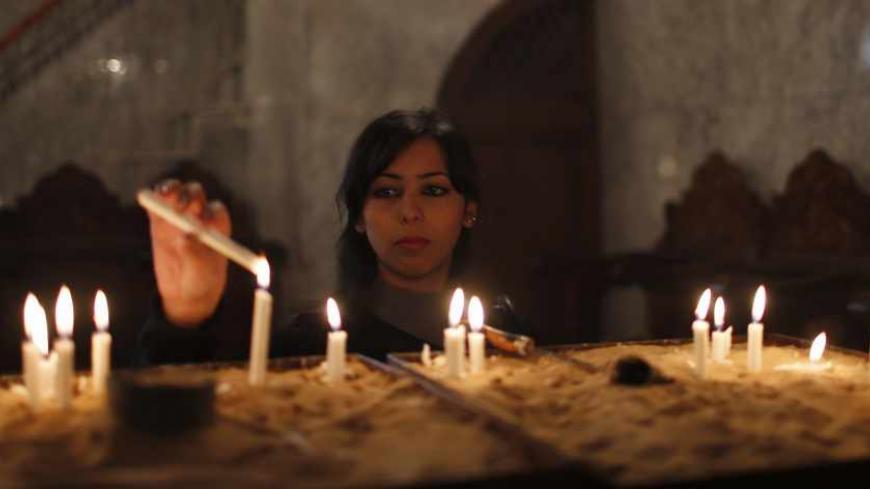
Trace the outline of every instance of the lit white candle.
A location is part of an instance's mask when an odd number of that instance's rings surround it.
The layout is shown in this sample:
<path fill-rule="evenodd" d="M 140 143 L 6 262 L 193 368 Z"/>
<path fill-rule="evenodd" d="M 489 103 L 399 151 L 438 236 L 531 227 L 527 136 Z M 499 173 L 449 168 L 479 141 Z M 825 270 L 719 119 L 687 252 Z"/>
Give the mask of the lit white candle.
<path fill-rule="evenodd" d="M 454 293 L 451 299 L 448 318 L 449 320 L 449 327 L 444 330 L 444 348 L 447 361 L 448 376 L 456 378 L 462 376 L 464 355 L 464 334 L 458 326 L 463 314 L 465 300 L 464 293 L 461 288 L 457 288 Z"/>
<path fill-rule="evenodd" d="M 346 368 L 346 349 L 347 333 L 341 329 L 341 315 L 336 301 L 332 298 L 328 298 L 326 307 L 327 319 L 331 329 L 328 335 L 326 367 L 327 380 L 332 382 L 341 381 L 345 378 Z"/>
<path fill-rule="evenodd" d="M 473 295 L 469 302 L 468 311 L 468 319 L 471 332 L 468 334 L 469 348 L 470 372 L 473 374 L 485 371 L 485 337 L 482 332 L 484 323 L 484 313 L 481 300 Z"/>
<path fill-rule="evenodd" d="M 832 362 L 821 362 L 826 345 L 826 333 L 822 332 L 814 339 L 809 352 L 809 359 L 808 363 L 794 363 L 775 366 L 775 370 L 783 371 L 816 372 L 820 372 L 832 369 Z"/>
<path fill-rule="evenodd" d="M 752 314 L 753 322 L 748 325 L 747 332 L 747 369 L 751 372 L 759 372 L 762 368 L 763 335 L 764 327 L 761 322 L 765 310 L 766 302 L 766 291 L 763 285 L 758 287 L 753 301 Z"/>
<path fill-rule="evenodd" d="M 40 359 L 40 352 L 33 340 L 33 329 L 39 320 L 40 313 L 43 324 L 45 321 L 45 313 L 34 294 L 29 293 L 26 298 L 24 308 L 24 320 L 25 338 L 22 344 L 22 377 L 32 403 L 38 403 L 39 393 L 37 374 L 37 366 Z"/>
<path fill-rule="evenodd" d="M 74 343 L 72 339 L 74 323 L 74 313 L 72 297 L 69 288 L 65 285 L 61 288 L 56 302 L 55 313 L 55 323 L 59 339 L 55 340 L 54 350 L 57 355 L 56 393 L 57 399 L 61 407 L 68 407 L 72 400 L 72 395 L 75 376 L 74 353 Z"/>
<path fill-rule="evenodd" d="M 702 294 L 695 310 L 696 320 L 692 323 L 693 337 L 694 363 L 697 376 L 702 379 L 706 377 L 707 373 L 707 358 L 709 350 L 709 324 L 705 319 L 707 315 L 711 299 L 711 291 L 708 287 Z"/>
<path fill-rule="evenodd" d="M 92 387 L 97 394 L 103 394 L 106 389 L 106 384 L 109 373 L 111 369 L 111 353 L 112 335 L 108 332 L 109 322 L 109 313 L 107 299 L 105 294 L 102 290 L 98 290 L 95 297 L 93 315 L 96 330 L 92 335 L 91 344 L 91 355 Z"/>
<path fill-rule="evenodd" d="M 53 396 L 56 365 L 56 356 L 49 354 L 48 326 L 45 311 L 37 300 L 26 312 L 32 341 L 37 350 L 38 356 L 35 361 L 32 375 L 34 386 L 31 398 L 32 407 L 37 408 Z"/>
<path fill-rule="evenodd" d="M 269 351 L 269 345 L 273 304 L 272 295 L 267 291 L 270 284 L 270 267 L 268 262 L 264 257 L 260 257 L 255 266 L 258 287 L 255 293 L 252 321 L 252 327 L 249 362 L 249 384 L 259 386 L 265 383 Z"/>
<path fill-rule="evenodd" d="M 725 306 L 723 297 L 718 297 L 714 306 L 714 321 L 715 329 L 712 334 L 712 359 L 719 363 L 723 363 L 727 360 L 729 345 L 729 341 L 731 334 L 731 328 L 724 330 Z"/>

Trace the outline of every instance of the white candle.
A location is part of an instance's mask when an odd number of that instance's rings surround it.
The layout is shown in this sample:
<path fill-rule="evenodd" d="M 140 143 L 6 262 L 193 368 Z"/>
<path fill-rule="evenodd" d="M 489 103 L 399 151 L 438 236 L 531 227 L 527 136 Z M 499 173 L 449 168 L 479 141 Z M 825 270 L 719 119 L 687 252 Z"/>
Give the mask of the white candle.
<path fill-rule="evenodd" d="M 38 408 L 44 405 L 56 397 L 57 389 L 56 381 L 58 369 L 58 356 L 56 352 L 51 352 L 43 356 L 41 354 L 36 363 L 38 395 L 38 400 L 33 406 Z"/>
<path fill-rule="evenodd" d="M 766 304 L 766 291 L 764 286 L 759 286 L 757 290 L 753 301 L 752 314 L 753 322 L 748 325 L 747 332 L 747 369 L 751 372 L 759 372 L 762 368 L 763 333 L 764 327 L 761 322 Z"/>
<path fill-rule="evenodd" d="M 260 257 L 223 234 L 205 227 L 189 217 L 176 211 L 164 203 L 150 190 L 140 190 L 137 194 L 137 201 L 144 208 L 162 218 L 182 231 L 195 237 L 204 244 L 255 274 L 259 273 L 257 269 Z"/>
<path fill-rule="evenodd" d="M 793 371 L 815 373 L 830 370 L 832 366 L 831 362 L 821 362 L 826 344 L 826 333 L 822 332 L 814 339 L 809 352 L 809 363 L 796 363 L 779 365 L 775 367 L 775 370 L 782 371 Z"/>
<path fill-rule="evenodd" d="M 54 387 L 56 356 L 49 356 L 47 319 L 45 311 L 39 303 L 34 300 L 30 308 L 25 310 L 33 345 L 37 351 L 37 356 L 33 361 L 32 379 L 33 387 L 31 393 L 31 405 L 36 408 L 53 396 Z"/>
<path fill-rule="evenodd" d="M 69 288 L 64 285 L 61 289 L 56 302 L 55 313 L 55 320 L 57 332 L 59 336 L 55 342 L 54 349 L 57 356 L 56 390 L 55 394 L 61 407 L 68 407 L 71 403 L 75 376 L 74 355 L 74 344 L 72 338 L 74 323 L 74 312 L 72 298 Z"/>
<path fill-rule="evenodd" d="M 93 317 L 96 329 L 92 336 L 91 343 L 91 355 L 92 387 L 97 394 L 102 394 L 105 392 L 108 375 L 111 369 L 111 347 L 112 339 L 111 335 L 108 331 L 109 321 L 109 314 L 107 300 L 106 296 L 102 290 L 98 290 L 96 294 L 94 304 Z"/>
<path fill-rule="evenodd" d="M 473 295 L 469 302 L 468 315 L 469 325 L 472 331 L 468 334 L 469 348 L 470 372 L 473 374 L 485 371 L 485 337 L 482 331 L 484 323 L 484 312 L 480 299 Z"/>
<path fill-rule="evenodd" d="M 25 338 L 22 344 L 22 378 L 29 395 L 32 403 L 37 404 L 39 399 L 37 365 L 40 358 L 40 354 L 39 350 L 33 341 L 33 329 L 37 323 L 41 320 L 44 326 L 46 321 L 45 317 L 45 313 L 35 296 L 30 292 L 25 300 L 24 311 L 24 320 Z"/>
<path fill-rule="evenodd" d="M 22 358 L 22 381 L 28 393 L 31 397 L 35 394 L 35 369 L 36 362 L 39 357 L 39 352 L 30 340 L 26 340 L 22 342 L 21 350 Z"/>
<path fill-rule="evenodd" d="M 268 261 L 264 258 L 260 257 L 255 267 L 258 287 L 255 291 L 249 361 L 249 385 L 261 386 L 265 383 L 269 351 L 269 345 L 273 304 L 273 298 L 267 290 L 270 284 L 270 269 Z"/>
<path fill-rule="evenodd" d="M 431 351 L 430 347 L 428 343 L 425 343 L 421 351 L 421 363 L 423 366 L 430 367 L 432 364 L 431 355 Z"/>
<path fill-rule="evenodd" d="M 456 327 L 459 331 L 460 338 L 459 351 L 460 360 L 461 366 L 461 370 L 464 371 L 466 364 L 465 364 L 467 357 L 467 346 L 468 338 L 467 329 L 464 324 L 460 323 Z"/>
<path fill-rule="evenodd" d="M 724 331 L 725 335 L 725 358 L 727 359 L 730 355 L 732 343 L 733 326 L 730 326 Z"/>
<path fill-rule="evenodd" d="M 709 309 L 711 294 L 711 289 L 706 289 L 700 298 L 695 311 L 696 319 L 692 324 L 693 336 L 694 365 L 697 376 L 702 379 L 706 377 L 707 371 L 707 358 L 709 350 L 709 324 L 705 319 Z"/>
<path fill-rule="evenodd" d="M 728 337 L 730 334 L 723 330 L 724 324 L 725 306 L 723 297 L 718 297 L 715 303 L 714 310 L 714 321 L 715 329 L 712 334 L 712 359 L 719 363 L 725 362 L 727 357 Z"/>
<path fill-rule="evenodd" d="M 346 347 L 347 333 L 341 330 L 341 318 L 339 309 L 336 301 L 332 298 L 328 298 L 327 303 L 327 317 L 331 330 L 328 335 L 326 367 L 327 375 L 327 380 L 333 382 L 344 380 L 346 372 Z"/>
<path fill-rule="evenodd" d="M 444 350 L 447 361 L 448 377 L 458 378 L 462 375 L 464 355 L 464 335 L 462 330 L 458 326 L 461 320 L 465 302 L 464 293 L 461 288 L 457 288 L 454 292 L 450 304 L 448 317 L 449 321 L 449 327 L 444 330 Z"/>

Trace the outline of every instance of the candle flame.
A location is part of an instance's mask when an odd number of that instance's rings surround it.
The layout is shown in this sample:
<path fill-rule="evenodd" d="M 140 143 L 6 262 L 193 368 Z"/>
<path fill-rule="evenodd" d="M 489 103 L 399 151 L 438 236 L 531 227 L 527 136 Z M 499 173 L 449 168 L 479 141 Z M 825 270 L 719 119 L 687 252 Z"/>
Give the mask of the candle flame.
<path fill-rule="evenodd" d="M 711 289 L 707 288 L 702 294 L 698 302 L 695 312 L 696 317 L 698 320 L 702 320 L 706 318 L 708 312 L 712 294 Z"/>
<path fill-rule="evenodd" d="M 95 298 L 93 316 L 94 322 L 97 328 L 101 332 L 105 332 L 109 326 L 109 313 L 106 295 L 102 290 L 97 290 Z"/>
<path fill-rule="evenodd" d="M 766 303 L 766 290 L 763 285 L 758 287 L 754 297 L 752 309 L 752 317 L 754 322 L 761 322 L 763 315 L 765 311 Z"/>
<path fill-rule="evenodd" d="M 270 274 L 271 276 L 270 265 L 265 257 L 260 257 L 254 266 L 257 279 L 258 287 L 265 289 L 269 288 L 270 284 Z"/>
<path fill-rule="evenodd" d="M 811 346 L 809 354 L 809 359 L 811 363 L 814 363 L 820 361 L 823 355 L 826 345 L 826 333 L 822 332 L 815 338 Z"/>
<path fill-rule="evenodd" d="M 723 297 L 718 297 L 715 303 L 714 308 L 714 323 L 717 329 L 717 330 L 721 330 L 724 325 L 725 311 L 725 303 Z"/>
<path fill-rule="evenodd" d="M 462 318 L 464 308 L 465 298 L 464 292 L 461 288 L 457 288 L 454 292 L 449 307 L 449 322 L 452 327 L 457 327 Z"/>
<path fill-rule="evenodd" d="M 40 352 L 44 355 L 48 355 L 48 331 L 46 313 L 36 297 L 32 293 L 27 296 L 24 310 L 25 330 L 28 331 L 30 339 Z"/>
<path fill-rule="evenodd" d="M 67 338 L 72 336 L 74 324 L 74 312 L 73 303 L 70 290 L 65 284 L 61 288 L 56 301 L 55 312 L 55 321 L 58 334 L 62 337 Z"/>
<path fill-rule="evenodd" d="M 470 327 L 473 332 L 479 332 L 482 330 L 484 323 L 484 313 L 482 304 L 479 298 L 475 296 L 472 296 L 469 302 L 468 311 L 468 319 Z"/>
<path fill-rule="evenodd" d="M 341 327 L 341 318 L 339 309 L 337 304 L 335 300 L 330 297 L 327 301 L 326 309 L 328 322 L 333 331 L 338 331 Z"/>
<path fill-rule="evenodd" d="M 25 335 L 28 340 L 32 340 L 32 329 L 36 319 L 36 315 L 41 306 L 35 295 L 31 291 L 26 297 L 23 314 Z"/>

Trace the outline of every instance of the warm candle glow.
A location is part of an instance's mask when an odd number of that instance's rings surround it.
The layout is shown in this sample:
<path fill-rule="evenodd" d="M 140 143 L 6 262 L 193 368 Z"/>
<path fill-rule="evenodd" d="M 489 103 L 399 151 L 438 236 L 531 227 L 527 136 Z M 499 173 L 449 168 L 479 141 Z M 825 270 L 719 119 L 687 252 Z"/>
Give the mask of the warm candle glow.
<path fill-rule="evenodd" d="M 758 287 L 754 297 L 752 309 L 752 315 L 753 321 L 757 323 L 762 321 L 761 320 L 765 311 L 766 303 L 766 290 L 763 285 Z"/>
<path fill-rule="evenodd" d="M 102 290 L 98 290 L 95 297 L 93 317 L 95 325 L 99 331 L 104 332 L 109 328 L 109 313 L 106 295 Z"/>
<path fill-rule="evenodd" d="M 454 292 L 450 303 L 449 312 L 449 322 L 451 326 L 456 327 L 460 322 L 463 314 L 465 299 L 464 291 L 460 288 L 457 288 Z"/>
<path fill-rule="evenodd" d="M 717 329 L 717 330 L 721 330 L 724 325 L 725 311 L 725 305 L 723 297 L 718 297 L 715 303 L 714 308 L 714 323 Z"/>
<path fill-rule="evenodd" d="M 697 320 L 702 320 L 706 318 L 708 312 L 711 299 L 711 289 L 707 288 L 702 294 L 700 298 L 696 308 L 695 313 Z"/>
<path fill-rule="evenodd" d="M 333 331 L 338 331 L 341 327 L 341 318 L 338 306 L 335 300 L 330 297 L 327 301 L 327 305 L 326 309 L 328 322 Z"/>
<path fill-rule="evenodd" d="M 48 331 L 47 320 L 45 311 L 33 294 L 29 294 L 26 300 L 24 312 L 25 328 L 29 333 L 32 341 L 42 355 L 48 355 Z"/>
<path fill-rule="evenodd" d="M 265 257 L 260 257 L 257 261 L 254 267 L 257 279 L 258 286 L 264 289 L 268 289 L 270 285 L 270 265 Z"/>
<path fill-rule="evenodd" d="M 61 337 L 68 338 L 72 336 L 74 323 L 74 312 L 72 299 L 70 289 L 65 285 L 61 287 L 56 303 L 55 312 L 55 321 L 57 332 Z"/>
<path fill-rule="evenodd" d="M 826 333 L 823 332 L 816 337 L 811 346 L 809 354 L 809 359 L 811 363 L 815 363 L 821 360 L 826 346 Z"/>
<path fill-rule="evenodd" d="M 473 332 L 479 332 L 482 330 L 484 323 L 484 313 L 482 304 L 479 298 L 475 296 L 472 296 L 469 303 L 468 310 L 468 318 L 470 327 Z"/>
<path fill-rule="evenodd" d="M 25 334 L 28 340 L 32 340 L 32 326 L 34 323 L 34 316 L 41 307 L 38 300 L 33 293 L 28 293 L 25 301 L 24 310 L 24 326 Z"/>

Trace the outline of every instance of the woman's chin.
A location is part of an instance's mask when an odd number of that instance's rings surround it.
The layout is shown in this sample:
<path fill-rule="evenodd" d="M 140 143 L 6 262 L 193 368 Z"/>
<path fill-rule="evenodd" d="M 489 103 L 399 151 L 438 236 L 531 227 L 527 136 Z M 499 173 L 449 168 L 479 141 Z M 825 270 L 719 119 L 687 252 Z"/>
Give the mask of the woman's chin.
<path fill-rule="evenodd" d="M 405 259 L 398 261 L 388 268 L 395 274 L 407 279 L 421 279 L 429 277 L 437 273 L 440 268 L 430 259 L 408 259 L 411 257 L 405 257 Z"/>

